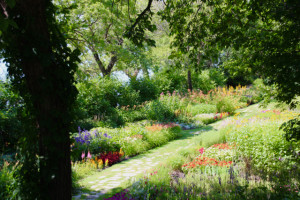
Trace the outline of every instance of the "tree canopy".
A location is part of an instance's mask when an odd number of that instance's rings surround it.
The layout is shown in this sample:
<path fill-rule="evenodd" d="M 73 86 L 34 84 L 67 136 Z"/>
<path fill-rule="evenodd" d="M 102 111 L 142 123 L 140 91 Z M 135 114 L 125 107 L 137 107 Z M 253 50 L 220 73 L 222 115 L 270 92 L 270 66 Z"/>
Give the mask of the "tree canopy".
<path fill-rule="evenodd" d="M 267 80 L 271 84 L 276 84 L 278 91 L 277 97 L 283 101 L 290 102 L 300 92 L 299 88 L 300 72 L 299 62 L 300 57 L 299 48 L 300 23 L 299 10 L 299 1 L 295 0 L 281 1 L 282 0 L 270 1 L 234 1 L 230 0 L 206 1 L 200 1 L 192 0 L 186 1 L 181 0 L 177 1 L 166 1 L 166 8 L 162 13 L 163 18 L 169 22 L 172 34 L 176 36 L 174 44 L 184 52 L 187 46 L 195 51 L 202 45 L 204 41 L 209 41 L 208 46 L 216 45 L 221 48 L 226 48 L 230 47 L 242 50 L 244 55 L 248 58 L 249 64 L 253 71 L 257 72 Z"/>

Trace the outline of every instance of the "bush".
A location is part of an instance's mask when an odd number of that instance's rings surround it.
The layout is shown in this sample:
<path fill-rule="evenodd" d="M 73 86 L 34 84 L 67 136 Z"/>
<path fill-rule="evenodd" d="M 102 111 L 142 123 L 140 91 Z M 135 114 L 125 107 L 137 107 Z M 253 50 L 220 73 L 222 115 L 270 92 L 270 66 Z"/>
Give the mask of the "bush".
<path fill-rule="evenodd" d="M 139 94 L 128 86 L 129 85 L 124 85 L 119 81 L 112 78 L 103 78 L 99 80 L 94 79 L 87 81 L 78 83 L 76 88 L 80 91 L 77 100 L 77 119 L 84 119 L 89 118 L 91 119 L 103 121 L 107 124 L 113 126 L 124 125 L 124 120 L 120 117 L 116 108 L 118 107 L 130 105 L 131 106 L 135 105 L 139 100 Z"/>
<path fill-rule="evenodd" d="M 11 150 L 9 149 L 14 149 L 17 142 L 21 134 L 24 129 L 21 122 L 20 118 L 20 113 L 23 111 L 24 107 L 24 102 L 22 98 L 16 93 L 12 90 L 12 86 L 8 83 L 3 83 L 5 82 L 0 81 L 0 152 L 6 152 Z"/>
<path fill-rule="evenodd" d="M 145 105 L 145 111 L 147 118 L 148 119 L 153 120 L 157 120 L 162 122 L 171 121 L 175 119 L 175 115 L 174 112 L 172 112 L 171 108 L 166 105 L 160 101 L 159 100 L 155 100 Z"/>
<path fill-rule="evenodd" d="M 200 89 L 201 90 L 205 93 L 213 89 L 217 86 L 216 82 L 211 78 L 209 74 L 209 70 L 204 70 L 194 78 L 193 83 L 194 81 L 194 88 Z"/>
<path fill-rule="evenodd" d="M 125 122 L 131 122 L 140 121 L 148 118 L 144 110 L 142 106 L 138 108 L 132 108 L 122 107 L 122 108 L 118 110 L 119 114 L 119 115 L 124 121 Z"/>
<path fill-rule="evenodd" d="M 142 139 L 138 138 L 125 138 L 127 139 L 120 144 L 122 149 L 124 152 L 126 156 L 132 156 L 140 154 L 145 152 L 151 148 L 150 144 L 146 141 Z"/>
<path fill-rule="evenodd" d="M 224 96 L 226 97 L 221 97 L 216 100 L 217 101 L 216 104 L 217 112 L 221 113 L 222 112 L 227 112 L 232 113 L 238 108 L 239 108 L 240 103 L 238 103 L 238 100 L 230 96 Z"/>
<path fill-rule="evenodd" d="M 133 78 L 130 82 L 129 86 L 135 91 L 139 94 L 139 102 L 143 102 L 152 100 L 156 99 L 159 95 L 159 90 L 154 81 L 148 78 L 143 78 L 141 79 L 134 80 Z"/>
<path fill-rule="evenodd" d="M 186 75 L 181 72 L 183 71 L 175 69 L 168 69 L 166 70 L 155 74 L 154 80 L 155 84 L 158 88 L 159 93 L 164 92 L 162 93 L 166 93 L 169 91 L 185 91 L 187 90 L 186 81 Z"/>

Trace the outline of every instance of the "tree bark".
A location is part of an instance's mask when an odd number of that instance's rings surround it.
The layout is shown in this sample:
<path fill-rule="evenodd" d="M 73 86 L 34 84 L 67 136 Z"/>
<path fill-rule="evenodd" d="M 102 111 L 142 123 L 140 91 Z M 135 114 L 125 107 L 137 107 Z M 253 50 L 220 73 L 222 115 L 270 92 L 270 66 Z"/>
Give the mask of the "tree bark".
<path fill-rule="evenodd" d="M 11 9 L 8 10 L 8 14 L 15 22 L 18 28 L 10 27 L 3 35 L 4 46 L 5 50 L 4 54 L 5 60 L 9 63 L 8 69 L 16 85 L 21 85 L 24 80 L 24 91 L 19 88 L 21 94 L 25 100 L 26 106 L 35 120 L 35 129 L 30 134 L 38 134 L 38 142 L 30 144 L 34 146 L 38 144 L 39 149 L 38 156 L 39 159 L 38 182 L 33 182 L 33 180 L 25 180 L 27 187 L 35 185 L 36 186 L 31 188 L 38 188 L 39 196 L 32 196 L 34 192 L 31 194 L 23 194 L 28 199 L 41 199 L 66 200 L 71 199 L 71 188 L 70 139 L 69 133 L 72 119 L 71 110 L 75 97 L 76 90 L 73 85 L 74 81 L 72 72 L 74 69 L 71 61 L 66 61 L 64 57 L 59 55 L 59 51 L 64 52 L 64 54 L 67 47 L 58 30 L 54 17 L 51 1 L 43 0 L 24 0 L 20 1 L 16 1 L 16 5 Z M 21 172 L 26 177 L 30 170 Z M 31 155 L 33 160 L 38 155 Z"/>
<path fill-rule="evenodd" d="M 93 51 L 93 55 L 96 62 L 97 63 L 100 70 L 104 77 L 106 76 L 110 76 L 112 70 L 114 66 L 118 59 L 116 55 L 114 55 L 112 56 L 110 61 L 107 67 L 108 68 L 105 68 L 97 52 Z"/>

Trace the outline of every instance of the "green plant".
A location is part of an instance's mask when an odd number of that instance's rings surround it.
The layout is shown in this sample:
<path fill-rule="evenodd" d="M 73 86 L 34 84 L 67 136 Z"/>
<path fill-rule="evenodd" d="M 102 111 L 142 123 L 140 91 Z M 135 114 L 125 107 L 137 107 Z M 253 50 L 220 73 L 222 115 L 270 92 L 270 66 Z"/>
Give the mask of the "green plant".
<path fill-rule="evenodd" d="M 13 165 L 5 161 L 3 165 L 1 166 L 0 175 L 0 199 L 12 199 L 16 198 L 17 193 L 16 186 L 16 181 L 14 178 L 14 174 L 16 170 L 17 164 L 15 165 Z"/>
<path fill-rule="evenodd" d="M 280 130 L 281 128 L 285 133 L 285 137 L 287 141 L 294 141 L 292 140 L 299 141 L 300 139 L 300 114 L 298 117 L 290 120 L 284 123 L 280 126 Z"/>
<path fill-rule="evenodd" d="M 159 93 L 158 88 L 154 81 L 148 78 L 143 78 L 139 79 L 133 79 L 131 80 L 129 85 L 134 91 L 138 92 L 139 96 L 139 102 L 143 102 L 147 101 L 154 100 L 159 96 Z"/>
<path fill-rule="evenodd" d="M 159 100 L 155 100 L 145 105 L 145 110 L 147 118 L 153 120 L 157 120 L 163 122 L 168 121 L 172 121 L 175 117 L 175 115 L 169 107 L 160 101 Z"/>
<path fill-rule="evenodd" d="M 233 113 L 239 106 L 238 100 L 234 99 L 235 98 L 228 96 L 224 96 L 226 97 L 220 97 L 218 98 L 217 96 L 216 100 L 216 104 L 217 112 L 221 113 L 222 112 L 226 112 Z"/>
<path fill-rule="evenodd" d="M 217 112 L 216 106 L 214 105 L 202 103 L 203 104 L 198 104 L 191 106 L 190 110 L 189 111 L 193 117 L 194 116 L 195 116 L 199 114 L 209 113 L 213 113 Z"/>

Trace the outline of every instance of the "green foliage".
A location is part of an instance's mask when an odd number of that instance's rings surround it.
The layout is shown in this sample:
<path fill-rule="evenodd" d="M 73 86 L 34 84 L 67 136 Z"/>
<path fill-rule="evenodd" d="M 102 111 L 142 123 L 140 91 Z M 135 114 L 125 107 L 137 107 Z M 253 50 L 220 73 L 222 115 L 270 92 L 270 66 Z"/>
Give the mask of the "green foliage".
<path fill-rule="evenodd" d="M 16 165 L 14 166 L 13 166 L 6 161 L 5 161 L 3 165 L 3 166 L 0 167 L 0 198 L 4 200 L 7 200 L 16 198 L 17 191 L 16 189 L 16 185 L 14 177 L 14 174 L 16 169 Z"/>
<path fill-rule="evenodd" d="M 234 98 L 230 96 L 225 96 L 227 97 L 220 97 L 220 98 L 216 100 L 216 104 L 217 112 L 221 113 L 223 112 L 227 112 L 232 113 L 236 110 L 239 105 L 238 101 Z"/>
<path fill-rule="evenodd" d="M 186 79 L 184 74 L 182 74 L 182 71 L 177 69 L 166 69 L 162 71 L 156 73 L 153 80 L 155 81 L 155 83 L 159 89 L 159 92 L 168 93 L 166 92 L 179 91 L 186 91 Z"/>
<path fill-rule="evenodd" d="M 283 123 L 280 128 L 281 129 L 285 132 L 285 137 L 287 141 L 299 141 L 300 139 L 300 121 L 299 117 L 300 117 L 299 115 L 297 118 L 292 119 L 287 122 Z"/>
<path fill-rule="evenodd" d="M 158 100 L 155 100 L 145 105 L 145 111 L 147 118 L 147 119 L 156 120 L 163 122 L 167 121 L 171 121 L 175 119 L 175 115 L 172 109 L 162 102 Z"/>
<path fill-rule="evenodd" d="M 190 106 L 190 108 L 188 112 L 190 112 L 192 116 L 197 116 L 195 115 L 202 114 L 207 113 L 207 114 L 211 113 L 215 113 L 217 112 L 216 107 L 216 105 L 201 103 L 203 104 L 198 104 Z"/>
<path fill-rule="evenodd" d="M 24 108 L 24 102 L 22 98 L 15 92 L 13 90 L 11 84 L 0 81 L 0 151 L 9 151 L 9 148 L 15 148 L 15 146 L 19 137 L 22 132 L 22 126 L 20 118 L 20 114 L 17 113 L 21 112 Z"/>
<path fill-rule="evenodd" d="M 255 79 L 257 80 L 253 81 L 253 85 L 251 89 L 250 87 L 250 94 L 248 94 L 252 97 L 248 98 L 252 100 L 251 101 L 257 102 L 264 101 L 265 103 L 266 104 L 270 102 L 273 98 L 275 93 L 276 93 L 276 89 L 275 85 L 271 85 L 271 86 L 265 84 L 265 81 L 261 79 Z"/>
<path fill-rule="evenodd" d="M 194 83 L 193 87 L 201 90 L 205 93 L 206 93 L 211 90 L 218 86 L 224 86 L 225 84 L 226 79 L 223 72 L 218 69 L 213 68 L 208 70 L 203 70 L 200 74 L 196 74 L 193 79 L 193 83 Z"/>
<path fill-rule="evenodd" d="M 79 93 L 77 101 L 78 108 L 78 114 L 79 118 L 92 118 L 103 121 L 112 126 L 116 126 L 124 124 L 124 122 L 117 109 L 117 107 L 125 106 L 129 105 L 132 106 L 136 104 L 139 100 L 139 96 L 138 92 L 134 91 L 130 86 L 124 85 L 119 81 L 112 78 L 104 78 L 99 80 L 95 79 L 88 81 L 78 83 L 77 86 Z"/>
<path fill-rule="evenodd" d="M 291 176 L 295 177 L 295 178 L 300 176 L 298 167 L 300 162 L 298 154 L 300 152 L 299 145 L 299 141 L 290 142 L 284 139 L 284 135 L 282 130 L 279 130 L 280 124 L 287 119 L 294 116 L 294 114 L 287 112 L 281 113 L 278 111 L 270 112 L 272 111 L 263 111 L 265 112 L 250 118 L 250 119 L 241 120 L 239 119 L 233 122 L 234 123 L 222 131 L 226 136 L 226 140 L 237 145 L 238 155 L 250 159 L 250 161 L 254 171 L 266 178 L 270 178 L 282 181 L 288 183 Z"/>
<path fill-rule="evenodd" d="M 211 90 L 215 88 L 217 86 L 214 80 L 213 81 L 209 75 L 209 71 L 207 70 L 205 70 L 201 72 L 196 79 L 195 81 L 194 79 L 194 87 L 201 90 L 205 93 L 206 93 Z"/>
<path fill-rule="evenodd" d="M 230 47 L 243 52 L 232 61 L 238 61 L 233 64 L 238 67 L 240 59 L 242 62 L 242 71 L 248 71 L 248 68 L 262 76 L 267 81 L 269 85 L 277 84 L 278 93 L 276 97 L 281 100 L 290 103 L 299 93 L 299 46 L 298 36 L 300 33 L 299 7 L 298 2 L 293 0 L 282 3 L 280 0 L 270 1 L 241 1 L 233 3 L 229 0 L 223 0 L 214 2 L 210 1 L 204 1 L 191 0 L 187 1 L 182 0 L 178 1 L 167 1 L 164 12 L 161 12 L 163 18 L 169 22 L 171 35 L 175 36 L 173 45 L 177 47 L 181 52 L 189 56 L 192 63 L 197 66 L 199 59 L 199 52 L 207 46 L 213 48 L 226 48 Z M 204 56 L 211 56 L 210 51 L 204 50 Z M 237 58 L 242 55 L 242 59 Z"/>
<path fill-rule="evenodd" d="M 159 95 L 158 87 L 153 80 L 152 80 L 148 78 L 147 78 L 136 79 L 138 80 L 133 79 L 131 80 L 129 85 L 134 91 L 138 92 L 139 96 L 139 102 L 143 102 L 152 100 L 156 99 Z"/>
<path fill-rule="evenodd" d="M 123 122 L 134 122 L 143 120 L 147 119 L 147 116 L 145 112 L 143 106 L 142 108 L 132 109 L 124 108 L 118 109 L 119 116 L 125 121 Z"/>
<path fill-rule="evenodd" d="M 226 85 L 227 78 L 224 73 L 220 68 L 210 68 L 209 71 L 209 77 L 215 82 L 218 87 L 222 87 Z M 246 84 L 241 84 L 244 85 Z"/>

